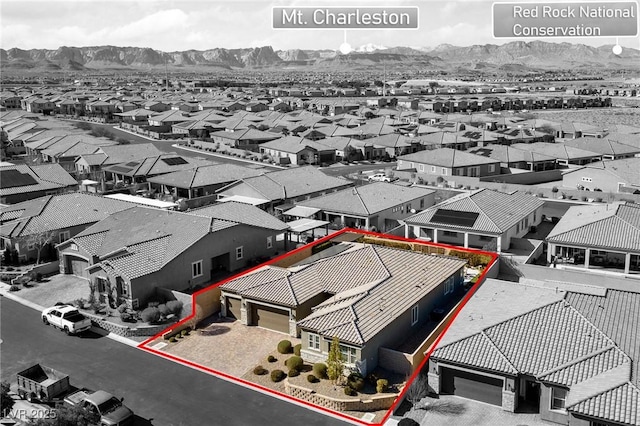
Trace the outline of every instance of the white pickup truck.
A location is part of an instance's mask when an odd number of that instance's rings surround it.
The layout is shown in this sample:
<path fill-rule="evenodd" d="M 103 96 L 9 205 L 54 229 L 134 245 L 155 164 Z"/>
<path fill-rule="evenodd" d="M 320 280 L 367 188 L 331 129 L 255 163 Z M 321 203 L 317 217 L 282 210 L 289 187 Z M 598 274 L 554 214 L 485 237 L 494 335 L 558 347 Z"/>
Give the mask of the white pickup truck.
<path fill-rule="evenodd" d="M 82 315 L 75 307 L 67 305 L 56 305 L 56 306 L 44 309 L 42 313 L 42 320 L 45 324 L 54 326 L 65 332 L 67 334 L 77 334 L 83 331 L 88 330 L 91 326 L 91 320 Z"/>
<path fill-rule="evenodd" d="M 122 399 L 118 399 L 109 393 L 104 391 L 88 392 L 90 391 L 80 390 L 64 398 L 64 403 L 71 406 L 79 406 L 85 409 L 99 417 L 101 426 L 125 426 L 132 425 L 134 421 L 134 415 L 132 411 L 122 403 Z"/>

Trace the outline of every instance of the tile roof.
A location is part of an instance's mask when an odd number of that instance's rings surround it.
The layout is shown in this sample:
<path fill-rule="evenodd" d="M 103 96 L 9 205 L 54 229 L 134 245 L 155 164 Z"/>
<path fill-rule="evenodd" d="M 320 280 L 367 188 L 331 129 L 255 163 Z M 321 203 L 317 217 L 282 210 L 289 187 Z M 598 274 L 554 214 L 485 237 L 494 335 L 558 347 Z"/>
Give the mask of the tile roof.
<path fill-rule="evenodd" d="M 133 207 L 113 214 L 86 229 L 70 240 L 85 248 L 91 255 L 100 257 L 102 262 L 117 270 L 123 277 L 134 278 L 158 270 L 205 236 L 237 225 L 236 223 L 177 212 L 141 207 Z"/>
<path fill-rule="evenodd" d="M 107 166 L 103 169 L 106 171 L 119 174 L 123 174 L 127 176 L 151 176 L 173 172 L 183 170 L 188 170 L 200 166 L 213 164 L 211 161 L 198 158 L 184 157 L 174 153 L 154 156 L 125 163 L 120 163 Z M 169 164 L 163 160 L 169 160 L 175 158 L 180 158 L 181 162 L 174 164 Z"/>
<path fill-rule="evenodd" d="M 570 388 L 567 401 L 568 411 L 624 424 L 638 425 L 639 413 L 638 373 L 636 363 L 640 354 L 640 337 L 637 332 L 640 325 L 640 293 L 607 289 L 605 296 L 571 291 L 557 293 L 557 289 L 536 288 L 536 292 L 545 292 L 554 297 L 563 296 L 563 300 L 558 300 L 533 309 L 527 309 L 529 297 L 518 297 L 528 286 L 488 279 L 461 312 L 433 354 L 433 359 L 484 370 L 508 373 L 503 361 L 487 348 L 486 339 L 515 369 L 517 374 L 529 374 L 541 381 Z M 505 302 L 517 304 L 525 312 L 505 320 L 502 311 Z M 480 330 L 473 327 L 475 318 L 480 312 L 488 317 L 480 320 L 484 327 Z M 498 305 L 499 309 L 493 311 L 481 308 L 489 303 Z M 446 337 L 452 331 L 456 336 L 453 340 Z M 490 325 L 493 319 L 503 320 L 494 325 Z M 480 301 L 476 306 L 476 296 Z M 466 331 L 471 325 L 471 332 Z"/>
<path fill-rule="evenodd" d="M 543 205 L 543 201 L 533 196 L 517 191 L 509 194 L 488 189 L 482 189 L 469 193 L 464 193 L 451 198 L 403 220 L 409 224 L 425 226 L 434 226 L 453 229 L 465 229 L 497 234 L 503 233 L 514 226 L 524 218 Z M 438 210 L 449 210 L 479 213 L 478 217 L 472 226 L 454 225 L 431 221 Z"/>
<path fill-rule="evenodd" d="M 324 211 L 368 216 L 396 206 L 402 205 L 434 193 L 432 190 L 416 187 L 402 187 L 391 183 L 381 182 L 377 182 L 366 185 L 346 189 L 308 200 L 299 202 L 298 205 L 317 208 Z M 420 206 L 416 204 L 411 207 L 417 208 Z"/>
<path fill-rule="evenodd" d="M 620 424 L 632 425 L 636 426 L 640 425 L 640 389 L 629 382 L 615 388 L 602 393 L 593 397 L 571 406 L 567 407 L 570 411 L 587 416 L 610 420 Z"/>
<path fill-rule="evenodd" d="M 261 209 L 249 204 L 234 202 L 230 202 L 220 203 L 190 210 L 186 213 L 202 216 L 225 220 L 230 222 L 241 223 L 250 226 L 281 231 L 288 229 L 287 224 Z"/>
<path fill-rule="evenodd" d="M 626 184 L 632 186 L 640 187 L 640 157 L 633 157 L 631 158 L 599 161 L 591 163 L 586 166 L 566 173 L 584 173 L 594 169 L 600 169 L 608 172 Z"/>
<path fill-rule="evenodd" d="M 233 164 L 222 163 L 209 165 L 199 166 L 189 170 L 178 171 L 148 178 L 149 182 L 168 185 L 183 188 L 195 188 L 212 185 L 228 183 L 234 182 L 241 179 L 261 175 L 264 171 Z"/>
<path fill-rule="evenodd" d="M 126 202 L 84 193 L 68 193 L 59 195 L 48 196 L 15 204 L 0 210 L 3 218 L 5 212 L 17 211 L 23 211 L 22 215 L 17 219 L 20 223 L 20 227 L 14 230 L 10 237 L 15 238 L 38 233 L 65 229 L 80 225 L 85 225 L 97 222 L 116 212 L 131 208 L 133 204 Z"/>
<path fill-rule="evenodd" d="M 76 186 L 77 182 L 64 169 L 60 164 L 48 164 L 32 166 L 24 165 L 18 165 L 4 166 L 0 167 L 0 180 L 2 180 L 3 173 L 14 170 L 21 174 L 30 176 L 37 182 L 33 184 L 4 187 L 0 188 L 0 196 L 59 189 L 63 188 Z"/>
<path fill-rule="evenodd" d="M 399 156 L 398 159 L 407 162 L 413 162 L 451 168 L 473 166 L 485 164 L 497 164 L 498 160 L 449 148 L 439 148 L 437 149 L 420 151 L 415 153 Z"/>
<path fill-rule="evenodd" d="M 261 195 L 261 198 L 272 201 L 293 198 L 309 194 L 336 189 L 343 187 L 352 185 L 352 183 L 346 179 L 329 176 L 312 166 L 301 167 L 269 172 L 259 176 L 246 178 L 241 181 L 231 185 L 220 193 L 224 195 L 233 195 L 244 186 L 248 186 Z"/>
<path fill-rule="evenodd" d="M 632 203 L 620 203 L 571 207 L 548 235 L 545 241 L 558 244 L 571 244 L 576 245 L 636 252 L 640 252 L 640 206 Z"/>
<path fill-rule="evenodd" d="M 379 246 L 353 243 L 341 243 L 349 248 L 331 257 L 321 258 L 311 263 L 286 269 L 269 267 L 221 285 L 222 290 L 234 292 L 249 298 L 255 298 L 273 303 L 294 307 L 320 294 L 326 294 L 328 299 L 315 307 L 310 315 L 298 322 L 299 326 L 332 336 L 336 335 L 343 341 L 363 345 L 447 278 L 462 268 L 465 261 L 448 257 L 430 256 L 425 254 Z"/>

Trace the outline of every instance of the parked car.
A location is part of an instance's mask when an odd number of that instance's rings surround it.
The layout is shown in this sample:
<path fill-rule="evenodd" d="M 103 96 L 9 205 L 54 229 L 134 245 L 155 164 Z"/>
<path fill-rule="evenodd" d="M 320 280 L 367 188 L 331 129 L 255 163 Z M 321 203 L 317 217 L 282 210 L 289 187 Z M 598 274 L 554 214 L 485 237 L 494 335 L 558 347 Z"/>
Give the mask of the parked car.
<path fill-rule="evenodd" d="M 123 399 L 119 399 L 105 391 L 88 392 L 84 390 L 80 390 L 64 398 L 64 403 L 71 406 L 79 406 L 99 416 L 101 426 L 122 426 L 134 424 L 134 416 L 132 411 L 122 403 Z"/>
<path fill-rule="evenodd" d="M 386 182 L 391 182 L 391 178 L 387 176 L 383 173 L 378 173 L 371 175 L 368 179 L 369 181 Z"/>
<path fill-rule="evenodd" d="M 77 308 L 69 305 L 56 305 L 56 306 L 44 309 L 42 313 L 42 321 L 47 325 L 52 325 L 58 328 L 68 334 L 77 334 L 89 329 L 91 326 L 91 320 L 87 318 L 79 312 Z"/>

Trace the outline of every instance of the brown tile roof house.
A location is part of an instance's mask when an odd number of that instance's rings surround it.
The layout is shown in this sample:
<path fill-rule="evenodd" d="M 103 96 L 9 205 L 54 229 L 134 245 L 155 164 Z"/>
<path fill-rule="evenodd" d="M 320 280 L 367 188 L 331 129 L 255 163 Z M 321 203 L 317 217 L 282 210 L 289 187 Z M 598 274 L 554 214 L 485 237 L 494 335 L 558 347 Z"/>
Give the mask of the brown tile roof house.
<path fill-rule="evenodd" d="M 635 366 L 640 354 L 640 335 L 636 332 L 640 324 L 640 293 L 576 285 L 567 290 L 544 286 L 536 283 L 522 284 L 488 279 L 464 307 L 431 356 L 428 368 L 429 385 L 439 394 L 453 394 L 489 403 L 513 412 L 525 407 L 539 411 L 543 420 L 561 424 L 582 424 L 579 420 L 601 424 L 640 425 L 640 377 Z"/>
<path fill-rule="evenodd" d="M 54 233 L 53 245 L 60 243 L 74 236 L 82 230 L 116 212 L 132 207 L 131 203 L 101 197 L 84 193 L 70 193 L 58 195 L 51 195 L 19 203 L 0 209 L 0 237 L 4 239 L 4 247 L 10 246 L 17 250 L 20 257 L 26 259 L 37 259 L 37 248 L 29 248 L 28 241 L 29 236 L 46 233 Z"/>
<path fill-rule="evenodd" d="M 500 174 L 500 162 L 494 159 L 449 148 L 439 148 L 437 149 L 422 151 L 398 157 L 398 170 L 410 169 L 414 169 L 421 174 L 443 176 L 472 176 L 477 177 Z"/>
<path fill-rule="evenodd" d="M 494 251 L 500 252 L 509 248 L 512 238 L 521 238 L 529 232 L 530 226 L 536 226 L 541 222 L 543 201 L 533 196 L 519 192 L 505 193 L 488 189 L 482 189 L 460 194 L 403 220 L 405 224 L 405 237 L 425 238 L 437 242 L 472 247 L 484 247 L 495 242 L 496 246 L 490 247 Z"/>
<path fill-rule="evenodd" d="M 116 180 L 120 180 L 128 178 L 138 182 L 144 182 L 149 177 L 168 173 L 183 170 L 188 170 L 200 166 L 213 164 L 209 161 L 196 158 L 182 157 L 174 153 L 170 153 L 118 164 L 108 166 L 103 169 L 108 180 L 115 175 Z"/>
<path fill-rule="evenodd" d="M 202 196 L 214 194 L 216 190 L 230 183 L 246 178 L 260 175 L 265 172 L 262 170 L 231 164 L 216 164 L 199 166 L 188 170 L 183 170 L 151 177 L 147 179 L 152 189 L 156 189 L 161 193 L 172 193 L 175 197 L 186 198 L 194 198 Z"/>
<path fill-rule="evenodd" d="M 407 217 L 417 210 L 421 210 L 430 207 L 434 204 L 435 191 L 418 187 L 404 187 L 384 182 L 376 182 L 370 184 L 346 189 L 308 200 L 298 202 L 297 205 L 317 209 L 324 220 L 331 221 L 338 221 L 343 225 L 354 228 L 359 227 L 381 231 L 385 231 L 399 226 L 398 221 Z"/>
<path fill-rule="evenodd" d="M 185 213 L 142 207 L 133 207 L 113 214 L 89 227 L 74 237 L 59 245 L 61 272 L 81 276 L 96 283 L 101 292 L 105 291 L 108 281 L 117 287 L 118 297 L 123 297 L 130 306 L 143 305 L 149 297 L 154 296 L 157 287 L 179 290 L 191 289 L 208 284 L 222 271 L 234 271 L 246 266 L 256 258 L 272 257 L 276 252 L 274 241 L 277 233 L 271 224 L 267 227 L 257 224 L 247 225 L 238 221 L 230 221 L 218 218 L 214 211 L 206 215 Z"/>
<path fill-rule="evenodd" d="M 352 182 L 345 179 L 329 176 L 312 166 L 307 166 L 270 172 L 258 176 L 246 178 L 222 188 L 219 192 L 220 198 L 239 197 L 246 197 L 250 199 L 261 200 L 260 204 L 266 205 L 268 211 L 283 204 L 301 201 L 348 187 L 353 186 Z"/>
<path fill-rule="evenodd" d="M 590 190 L 599 190 L 603 192 L 609 192 L 628 193 L 635 194 L 640 193 L 640 157 L 633 157 L 624 159 L 612 160 L 608 160 L 592 163 L 584 167 L 568 171 L 563 174 L 563 186 L 569 188 L 575 188 L 579 185 Z"/>
<path fill-rule="evenodd" d="M 553 256 L 574 258 L 574 264 L 578 263 L 576 258 L 582 258 L 584 268 L 596 266 L 597 270 L 607 267 L 613 267 L 626 274 L 633 272 L 640 272 L 640 205 L 632 203 L 617 202 L 612 204 L 603 204 L 571 207 L 544 240 L 548 243 L 548 261 L 552 262 Z"/>
<path fill-rule="evenodd" d="M 453 297 L 454 289 L 462 284 L 462 270 L 465 262 L 456 258 L 430 255 L 376 245 L 342 242 L 332 248 L 332 255 L 307 258 L 302 263 L 286 268 L 267 266 L 221 285 L 221 300 L 223 304 L 223 315 L 240 319 L 244 324 L 262 326 L 294 335 L 302 334 L 302 353 L 306 360 L 326 360 L 328 345 L 333 337 L 338 337 L 347 362 L 365 374 L 378 366 L 378 350 L 381 346 L 394 347 L 429 319 L 431 311 Z M 452 287 L 443 291 L 445 282 Z"/>
<path fill-rule="evenodd" d="M 72 177 L 58 164 L 48 164 L 35 166 L 21 165 L 13 165 L 0 167 L 0 203 L 5 204 L 12 204 L 40 197 L 49 194 L 55 194 L 77 189 L 78 182 Z"/>

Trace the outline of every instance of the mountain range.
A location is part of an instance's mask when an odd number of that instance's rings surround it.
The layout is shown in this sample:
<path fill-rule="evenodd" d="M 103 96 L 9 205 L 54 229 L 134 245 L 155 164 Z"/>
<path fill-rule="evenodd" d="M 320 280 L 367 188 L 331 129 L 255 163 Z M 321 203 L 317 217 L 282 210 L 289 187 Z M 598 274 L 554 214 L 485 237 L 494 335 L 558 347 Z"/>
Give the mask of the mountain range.
<path fill-rule="evenodd" d="M 368 44 L 355 49 L 346 55 L 334 50 L 275 50 L 270 46 L 235 49 L 216 48 L 205 50 L 195 50 L 164 52 L 149 48 L 106 46 L 84 47 L 61 47 L 55 50 L 38 49 L 24 50 L 18 48 L 0 49 L 0 66 L 4 72 L 26 70 L 41 71 L 144 70 L 165 69 L 188 71 L 248 69 L 280 69 L 284 68 L 346 70 L 368 69 L 385 66 L 392 68 L 418 67 L 436 70 L 460 70 L 525 72 L 548 69 L 559 70 L 573 69 L 636 68 L 640 60 L 640 50 L 627 48 L 619 55 L 612 54 L 612 45 L 593 47 L 582 44 L 514 41 L 501 45 L 488 44 L 463 47 L 444 44 L 432 48 L 420 47 L 387 47 Z"/>

